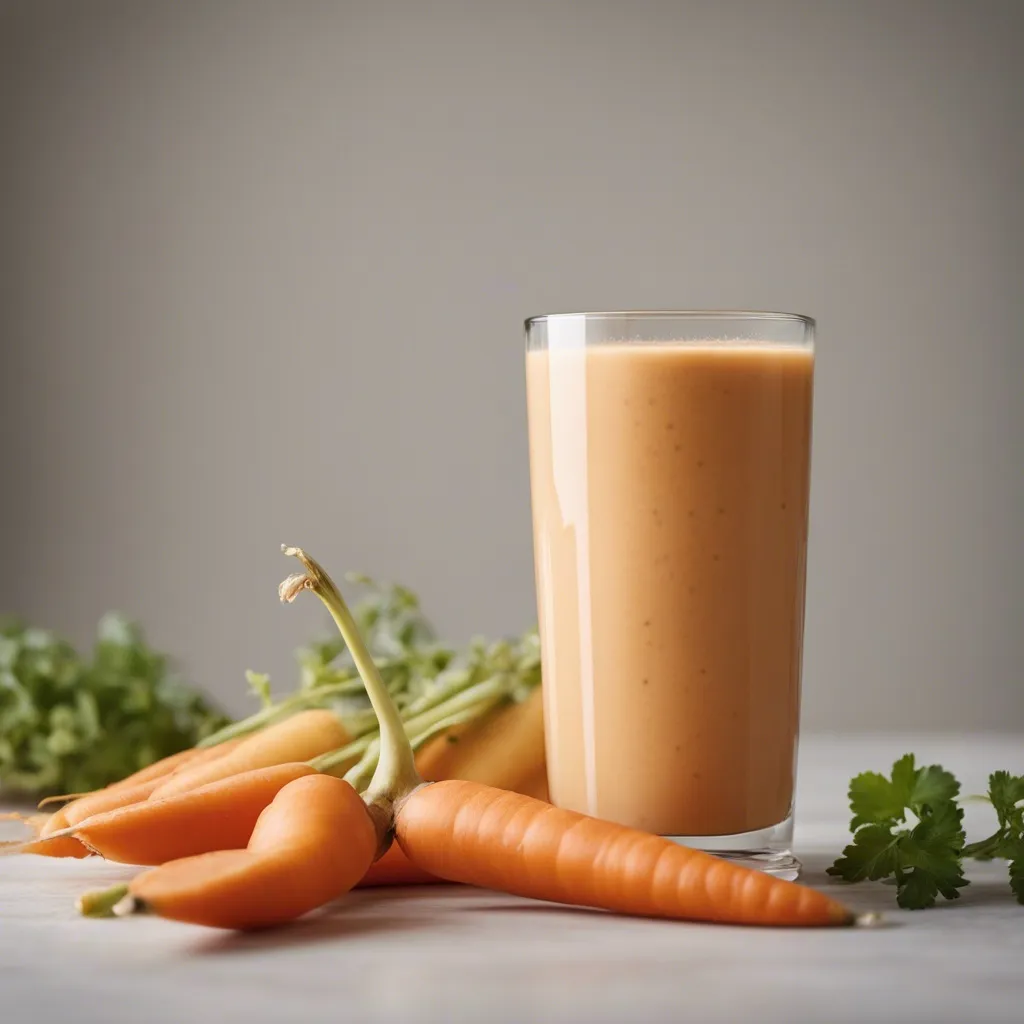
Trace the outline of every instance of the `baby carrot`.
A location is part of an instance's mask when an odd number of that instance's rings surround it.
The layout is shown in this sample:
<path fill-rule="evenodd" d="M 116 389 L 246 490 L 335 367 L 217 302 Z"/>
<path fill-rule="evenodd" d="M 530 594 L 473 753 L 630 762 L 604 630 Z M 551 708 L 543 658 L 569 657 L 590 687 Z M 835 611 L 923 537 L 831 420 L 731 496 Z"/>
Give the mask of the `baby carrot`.
<path fill-rule="evenodd" d="M 204 763 L 188 766 L 168 777 L 153 790 L 152 797 L 158 799 L 177 794 L 238 773 L 279 764 L 302 762 L 343 747 L 350 739 L 338 716 L 328 709 L 311 709 L 299 712 L 254 734 L 242 737 L 226 755 Z"/>
<path fill-rule="evenodd" d="M 189 756 L 173 761 L 166 771 L 150 772 L 146 769 L 109 786 L 79 798 L 64 806 L 65 824 L 74 825 L 92 815 L 146 799 L 168 780 L 176 776 L 179 771 L 217 761 L 228 753 L 238 744 L 231 740 L 217 746 L 209 748 L 193 748 L 186 752 Z"/>
<path fill-rule="evenodd" d="M 379 830 L 365 805 L 350 784 L 335 777 L 314 773 L 287 783 L 261 813 L 245 849 L 225 849 L 172 861 L 138 875 L 124 888 L 125 898 L 114 908 L 115 913 L 152 912 L 174 920 L 220 928 L 248 930 L 283 924 L 319 907 L 351 889 L 365 873 L 380 844 Z M 119 891 L 85 895 L 79 905 L 83 913 L 103 912 Z"/>
<path fill-rule="evenodd" d="M 61 809 L 67 825 L 72 826 L 95 814 L 125 806 L 148 799 L 160 783 L 159 777 L 135 785 L 120 787 L 110 787 L 75 801 Z"/>
<path fill-rule="evenodd" d="M 210 783 L 180 795 L 143 801 L 94 815 L 73 826 L 74 837 L 92 851 L 111 861 L 139 865 L 154 865 L 215 850 L 245 848 L 260 815 L 284 786 L 301 777 L 314 774 L 315 770 L 307 764 L 295 763 L 254 770 Z"/>
<path fill-rule="evenodd" d="M 676 844 L 663 838 L 554 807 L 540 800 L 467 781 L 424 783 L 415 769 L 412 750 L 397 711 L 337 587 L 319 564 L 299 549 L 284 549 L 301 560 L 306 572 L 288 578 L 279 589 L 283 600 L 291 601 L 304 589 L 312 590 L 326 606 L 344 637 L 380 722 L 381 750 L 377 770 L 364 797 L 370 807 L 390 816 L 398 843 L 414 865 L 447 880 L 485 886 L 528 897 L 637 915 L 752 925 L 814 926 L 868 923 L 873 917 L 858 917 L 841 903 L 813 889 Z"/>

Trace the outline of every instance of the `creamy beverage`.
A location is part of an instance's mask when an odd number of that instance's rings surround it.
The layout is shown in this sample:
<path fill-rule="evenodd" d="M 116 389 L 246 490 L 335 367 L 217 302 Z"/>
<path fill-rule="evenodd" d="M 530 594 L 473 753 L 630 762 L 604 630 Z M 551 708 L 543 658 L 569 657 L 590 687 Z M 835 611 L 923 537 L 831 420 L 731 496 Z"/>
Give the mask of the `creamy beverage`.
<path fill-rule="evenodd" d="M 717 836 L 751 832 L 783 822 L 791 812 L 799 705 L 808 509 L 813 360 L 810 346 L 689 340 L 677 343 L 609 343 L 529 351 L 526 358 L 531 480 L 539 622 L 542 640 L 547 758 L 551 799 L 554 804 L 664 835 Z"/>

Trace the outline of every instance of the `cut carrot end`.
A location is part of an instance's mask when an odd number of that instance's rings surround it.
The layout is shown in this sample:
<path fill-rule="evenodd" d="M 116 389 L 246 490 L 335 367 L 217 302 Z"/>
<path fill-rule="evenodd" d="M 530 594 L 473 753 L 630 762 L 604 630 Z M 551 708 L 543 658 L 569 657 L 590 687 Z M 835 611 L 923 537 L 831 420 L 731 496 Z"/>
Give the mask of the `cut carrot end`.
<path fill-rule="evenodd" d="M 81 895 L 77 901 L 77 908 L 83 916 L 92 917 L 110 917 L 115 915 L 117 906 L 123 901 L 128 894 L 128 884 L 118 884 L 104 890 L 91 890 Z"/>

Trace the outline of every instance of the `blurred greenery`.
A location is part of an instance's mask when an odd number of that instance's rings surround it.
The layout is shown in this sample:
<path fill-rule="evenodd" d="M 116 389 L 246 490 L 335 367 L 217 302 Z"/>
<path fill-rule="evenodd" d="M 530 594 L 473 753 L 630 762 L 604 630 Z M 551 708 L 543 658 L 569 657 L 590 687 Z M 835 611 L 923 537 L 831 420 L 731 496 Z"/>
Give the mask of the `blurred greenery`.
<path fill-rule="evenodd" d="M 167 656 L 150 648 L 137 624 L 114 612 L 100 620 L 94 649 L 88 656 L 76 651 L 69 642 L 47 630 L 27 626 L 16 620 L 0 620 L 0 788 L 3 792 L 34 797 L 91 790 L 109 784 L 165 756 L 192 746 L 229 721 L 223 712 L 176 674 Z"/>

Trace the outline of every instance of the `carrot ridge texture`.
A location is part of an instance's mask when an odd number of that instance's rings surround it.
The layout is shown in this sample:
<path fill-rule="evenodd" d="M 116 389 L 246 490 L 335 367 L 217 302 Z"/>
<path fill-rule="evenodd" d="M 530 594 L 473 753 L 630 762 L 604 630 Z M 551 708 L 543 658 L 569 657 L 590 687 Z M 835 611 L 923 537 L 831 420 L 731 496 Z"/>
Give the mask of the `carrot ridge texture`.
<path fill-rule="evenodd" d="M 854 923 L 854 916 L 843 905 L 812 888 L 786 881 L 671 842 L 664 838 L 564 810 L 531 798 L 464 781 L 445 781 L 422 786 L 406 799 L 396 815 L 395 839 L 414 865 L 441 878 L 546 901 L 611 910 L 625 914 L 749 925 L 818 926 Z"/>

